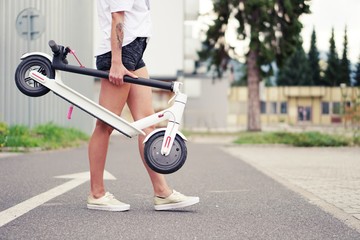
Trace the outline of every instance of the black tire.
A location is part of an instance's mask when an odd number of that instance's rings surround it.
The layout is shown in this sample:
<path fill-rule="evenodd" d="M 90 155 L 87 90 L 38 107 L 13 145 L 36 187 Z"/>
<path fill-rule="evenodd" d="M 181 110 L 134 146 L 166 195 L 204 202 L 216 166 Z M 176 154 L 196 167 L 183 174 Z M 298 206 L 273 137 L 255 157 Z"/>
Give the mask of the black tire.
<path fill-rule="evenodd" d="M 31 78 L 29 76 L 30 71 L 35 70 L 46 76 L 51 79 L 55 78 L 55 72 L 51 65 L 51 63 L 49 59 L 45 57 L 37 55 L 33 55 L 35 56 L 30 56 L 21 61 L 16 70 L 15 75 L 15 81 L 16 85 L 21 92 L 26 95 L 32 97 L 37 97 L 42 96 L 48 93 L 49 89 L 37 82 Z"/>
<path fill-rule="evenodd" d="M 144 151 L 144 155 L 146 163 L 150 168 L 156 172 L 163 174 L 169 174 L 175 172 L 181 168 L 184 164 L 186 160 L 187 156 L 187 148 L 185 143 L 183 139 L 178 135 L 176 135 L 174 142 L 169 155 L 164 157 L 161 153 L 161 149 L 163 140 L 164 139 L 165 131 L 161 131 L 151 136 L 145 144 Z"/>

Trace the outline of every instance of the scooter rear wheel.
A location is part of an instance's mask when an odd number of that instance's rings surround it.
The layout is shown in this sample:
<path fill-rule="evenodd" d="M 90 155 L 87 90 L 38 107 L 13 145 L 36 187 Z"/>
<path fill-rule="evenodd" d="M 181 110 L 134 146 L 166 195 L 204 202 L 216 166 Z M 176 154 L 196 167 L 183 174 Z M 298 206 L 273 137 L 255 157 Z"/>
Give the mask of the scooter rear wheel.
<path fill-rule="evenodd" d="M 144 150 L 144 154 L 145 160 L 147 164 L 150 168 L 156 172 L 164 174 L 169 174 L 175 172 L 181 168 L 184 164 L 186 160 L 187 156 L 187 148 L 185 143 L 183 139 L 178 135 L 175 136 L 174 142 L 169 155 L 167 156 L 162 155 L 161 152 L 162 145 L 165 133 L 165 131 L 161 131 L 151 136 L 145 144 Z"/>
<path fill-rule="evenodd" d="M 37 55 L 33 55 L 35 56 L 30 56 L 21 61 L 16 70 L 15 75 L 15 81 L 16 85 L 21 92 L 26 95 L 32 97 L 37 97 L 42 96 L 48 93 L 49 89 L 34 80 L 29 76 L 30 72 L 34 70 L 39 72 L 49 78 L 55 78 L 55 72 L 51 65 L 51 63 L 49 59 L 45 57 Z"/>

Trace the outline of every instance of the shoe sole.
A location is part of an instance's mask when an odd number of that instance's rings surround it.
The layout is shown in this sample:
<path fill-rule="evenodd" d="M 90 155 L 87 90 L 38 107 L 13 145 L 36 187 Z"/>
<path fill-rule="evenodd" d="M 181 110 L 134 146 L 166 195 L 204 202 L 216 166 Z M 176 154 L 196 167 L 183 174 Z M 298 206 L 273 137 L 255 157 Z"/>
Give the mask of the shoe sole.
<path fill-rule="evenodd" d="M 198 197 L 194 197 L 187 201 L 176 203 L 170 204 L 154 205 L 155 210 L 159 211 L 166 210 L 170 210 L 180 208 L 186 207 L 199 203 L 199 199 Z"/>
<path fill-rule="evenodd" d="M 87 208 L 93 210 L 111 211 L 118 211 L 116 212 L 128 211 L 130 209 L 130 205 L 118 206 L 115 207 L 113 206 L 99 205 L 87 204 Z"/>

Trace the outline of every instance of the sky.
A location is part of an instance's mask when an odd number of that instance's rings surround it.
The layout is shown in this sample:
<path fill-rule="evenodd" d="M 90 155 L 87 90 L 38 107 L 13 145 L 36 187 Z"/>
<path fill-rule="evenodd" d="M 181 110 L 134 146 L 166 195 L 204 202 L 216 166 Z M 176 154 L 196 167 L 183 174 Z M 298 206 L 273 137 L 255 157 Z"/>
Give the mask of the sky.
<path fill-rule="evenodd" d="M 304 44 L 304 49 L 308 50 L 310 43 L 310 37 L 313 27 L 315 27 L 317 39 L 317 46 L 320 51 L 329 51 L 329 42 L 331 35 L 331 29 L 334 28 L 335 42 L 340 58 L 343 50 L 343 43 L 345 26 L 347 26 L 348 46 L 348 58 L 353 62 L 357 62 L 359 58 L 360 54 L 360 0 L 313 0 L 310 6 L 312 13 L 302 18 L 302 22 L 304 26 L 302 33 Z"/>
<path fill-rule="evenodd" d="M 352 63 L 356 63 L 359 61 L 360 53 L 360 0 L 312 0 L 310 3 L 311 14 L 308 14 L 301 17 L 301 21 L 303 25 L 302 35 L 303 39 L 303 46 L 306 52 L 308 51 L 310 44 L 310 39 L 313 28 L 315 28 L 317 40 L 317 47 L 320 52 L 328 52 L 329 48 L 329 42 L 331 35 L 331 29 L 334 28 L 335 41 L 336 47 L 339 57 L 342 57 L 344 33 L 345 26 L 347 26 L 348 46 L 348 57 Z M 200 12 L 204 12 L 209 11 L 212 7 L 211 0 L 200 0 Z"/>

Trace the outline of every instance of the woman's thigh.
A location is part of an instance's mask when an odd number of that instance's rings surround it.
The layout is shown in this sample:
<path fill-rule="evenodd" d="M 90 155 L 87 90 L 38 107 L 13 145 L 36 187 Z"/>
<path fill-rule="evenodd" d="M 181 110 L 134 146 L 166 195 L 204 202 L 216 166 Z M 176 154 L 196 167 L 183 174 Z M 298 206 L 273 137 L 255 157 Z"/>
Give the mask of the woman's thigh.
<path fill-rule="evenodd" d="M 147 86 L 132 84 L 130 88 L 129 94 L 127 102 L 132 115 L 135 121 L 150 115 L 154 113 L 152 102 L 152 88 Z M 143 78 L 149 78 L 148 73 L 146 67 L 143 67 L 133 72 L 136 76 Z"/>
<path fill-rule="evenodd" d="M 120 115 L 128 97 L 130 88 L 130 84 L 126 83 L 120 86 L 117 86 L 111 83 L 110 83 L 108 79 L 101 79 L 101 88 L 99 98 L 99 104 L 110 111 L 116 114 L 116 115 Z"/>

